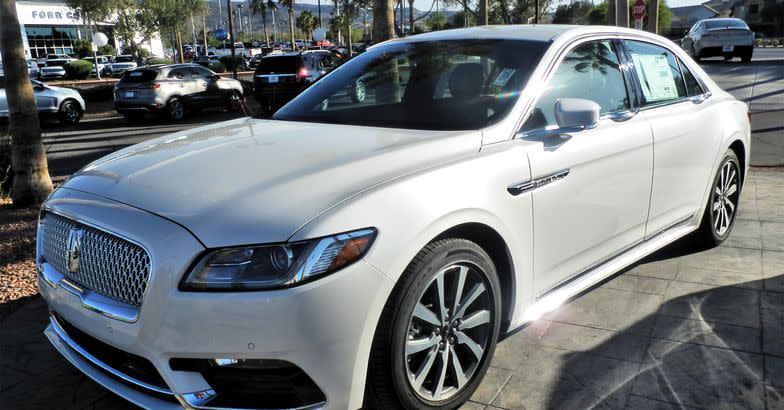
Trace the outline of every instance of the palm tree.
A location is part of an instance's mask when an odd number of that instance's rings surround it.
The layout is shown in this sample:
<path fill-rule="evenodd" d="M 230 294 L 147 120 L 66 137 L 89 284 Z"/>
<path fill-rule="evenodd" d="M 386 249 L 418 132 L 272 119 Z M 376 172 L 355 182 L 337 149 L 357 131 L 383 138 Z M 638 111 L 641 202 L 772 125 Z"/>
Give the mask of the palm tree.
<path fill-rule="evenodd" d="M 313 32 L 318 26 L 318 22 L 316 17 L 308 10 L 299 13 L 301 14 L 296 18 L 296 23 L 297 27 L 303 32 L 306 38 L 305 40 L 311 38 Z"/>
<path fill-rule="evenodd" d="M 277 9 L 277 4 L 272 0 L 251 0 L 250 6 L 251 10 L 255 14 L 261 14 L 263 29 L 265 40 L 265 44 L 269 47 L 269 38 L 267 26 L 267 11 L 270 11 L 274 13 Z"/>
<path fill-rule="evenodd" d="M 394 6 L 397 0 L 372 0 L 373 4 L 373 30 L 372 34 L 374 43 L 379 43 L 394 38 Z"/>
<path fill-rule="evenodd" d="M 11 158 L 13 174 L 13 181 L 11 194 L 14 207 L 20 207 L 40 204 L 51 192 L 53 188 L 48 169 L 47 159 L 43 147 L 39 120 L 33 91 L 27 67 L 15 1 L 9 0 L 0 0 L 0 55 L 4 65 L 6 94 L 8 101 L 10 117 L 9 129 L 11 136 Z"/>
<path fill-rule="evenodd" d="M 295 24 L 294 15 L 294 10 L 295 0 L 279 0 L 280 4 L 287 8 L 289 17 L 289 22 L 290 34 L 291 46 L 293 50 L 295 47 L 295 37 L 294 22 Z"/>

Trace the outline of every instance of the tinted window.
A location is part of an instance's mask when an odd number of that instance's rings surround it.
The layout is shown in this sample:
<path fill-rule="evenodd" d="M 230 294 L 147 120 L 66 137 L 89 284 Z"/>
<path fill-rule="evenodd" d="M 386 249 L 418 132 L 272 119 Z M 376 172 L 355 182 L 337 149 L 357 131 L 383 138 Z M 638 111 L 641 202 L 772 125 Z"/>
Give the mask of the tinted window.
<path fill-rule="evenodd" d="M 683 63 L 681 60 L 678 60 L 683 76 L 688 97 L 704 94 L 704 91 L 694 75 L 691 72 Z"/>
<path fill-rule="evenodd" d="M 724 28 L 748 28 L 746 24 L 742 20 L 734 19 L 717 19 L 713 20 L 707 20 L 703 22 L 703 23 L 707 29 Z"/>
<path fill-rule="evenodd" d="M 198 67 L 192 67 L 191 69 L 193 72 L 195 77 L 203 79 L 207 79 L 213 77 L 214 73 L 211 71 L 204 68 Z"/>
<path fill-rule="evenodd" d="M 651 44 L 626 40 L 626 45 L 631 55 L 634 67 L 644 96 L 642 105 L 649 105 L 673 101 L 683 98 L 687 95 L 684 83 L 676 58 L 664 48 Z"/>
<path fill-rule="evenodd" d="M 262 59 L 257 70 L 258 73 L 297 73 L 302 66 L 302 62 L 299 56 L 295 55 L 290 56 L 282 56 L 266 57 Z"/>
<path fill-rule="evenodd" d="M 618 56 L 611 41 L 607 40 L 589 42 L 578 46 L 567 54 L 556 70 L 528 118 L 523 128 L 527 130 L 542 128 L 557 125 L 554 109 L 555 103 L 562 98 L 579 98 L 586 99 L 596 102 L 601 108 L 601 114 L 629 110 L 629 101 L 625 82 L 620 67 Z"/>
<path fill-rule="evenodd" d="M 184 79 L 189 78 L 193 75 L 192 74 L 189 69 L 174 69 L 173 71 L 172 69 L 168 75 L 169 80 L 170 79 Z"/>
<path fill-rule="evenodd" d="M 133 62 L 135 61 L 133 57 L 131 56 L 119 56 L 115 58 L 115 62 Z"/>
<path fill-rule="evenodd" d="M 493 39 L 387 43 L 372 49 L 356 57 L 319 81 L 277 112 L 274 119 L 414 129 L 447 130 L 479 129 L 502 119 L 514 105 L 547 44 L 543 42 Z M 356 90 L 361 82 L 362 98 L 357 98 Z"/>
<path fill-rule="evenodd" d="M 158 72 L 154 70 L 132 70 L 134 71 L 129 71 L 124 74 L 120 82 L 129 83 L 141 83 L 155 80 L 158 74 Z"/>
<path fill-rule="evenodd" d="M 0 89 L 5 89 L 5 78 L 4 76 L 0 76 Z"/>

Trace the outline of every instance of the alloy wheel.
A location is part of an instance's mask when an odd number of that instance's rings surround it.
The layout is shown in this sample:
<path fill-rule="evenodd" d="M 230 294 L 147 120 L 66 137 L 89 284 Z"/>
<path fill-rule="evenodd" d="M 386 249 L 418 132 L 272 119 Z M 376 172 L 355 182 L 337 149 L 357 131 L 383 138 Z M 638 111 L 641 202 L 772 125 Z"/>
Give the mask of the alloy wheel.
<path fill-rule="evenodd" d="M 172 119 L 177 120 L 181 119 L 184 115 L 184 107 L 182 103 L 177 99 L 176 99 L 169 102 L 168 107 L 169 114 Z"/>
<path fill-rule="evenodd" d="M 366 87 L 363 81 L 359 81 L 356 83 L 355 90 L 355 99 L 360 103 L 364 101 L 366 97 Z"/>
<path fill-rule="evenodd" d="M 739 174 L 737 164 L 733 161 L 729 160 L 723 165 L 717 182 L 714 188 L 712 205 L 713 223 L 714 230 L 718 236 L 724 236 L 731 226 L 738 203 L 739 193 L 738 189 L 739 185 Z"/>
<path fill-rule="evenodd" d="M 239 94 L 235 92 L 229 98 L 229 110 L 232 111 L 239 111 L 241 108 L 241 102 L 240 95 Z"/>
<path fill-rule="evenodd" d="M 442 401 L 450 398 L 467 386 L 482 362 L 494 330 L 494 296 L 484 274 L 475 266 L 465 263 L 456 263 L 439 271 L 420 296 L 409 322 L 404 355 L 409 384 L 419 397 L 428 401 Z"/>
<path fill-rule="evenodd" d="M 68 102 L 64 107 L 64 113 L 67 123 L 76 123 L 79 119 L 79 111 L 75 104 Z"/>

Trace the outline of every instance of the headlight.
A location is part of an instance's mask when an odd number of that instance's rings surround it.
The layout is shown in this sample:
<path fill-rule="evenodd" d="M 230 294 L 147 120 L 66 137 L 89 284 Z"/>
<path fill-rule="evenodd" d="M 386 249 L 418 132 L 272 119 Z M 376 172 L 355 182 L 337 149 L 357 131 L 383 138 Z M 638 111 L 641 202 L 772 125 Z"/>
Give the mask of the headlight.
<path fill-rule="evenodd" d="M 294 286 L 336 271 L 360 259 L 369 248 L 376 234 L 376 229 L 369 228 L 304 242 L 273 245 L 241 247 L 215 250 L 204 255 L 194 268 L 184 279 L 181 286 L 182 290 L 253 290 L 283 288 Z"/>

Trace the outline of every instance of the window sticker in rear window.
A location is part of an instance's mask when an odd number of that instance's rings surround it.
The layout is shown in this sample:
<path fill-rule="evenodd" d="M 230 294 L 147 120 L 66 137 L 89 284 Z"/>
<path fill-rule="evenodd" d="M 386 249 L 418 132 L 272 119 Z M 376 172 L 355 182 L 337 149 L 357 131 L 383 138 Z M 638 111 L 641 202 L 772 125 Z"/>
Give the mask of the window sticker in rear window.
<path fill-rule="evenodd" d="M 644 55 L 632 54 L 632 58 L 638 75 L 642 84 L 642 90 L 646 101 L 651 103 L 676 99 L 679 98 L 675 80 L 666 55 Z"/>
<path fill-rule="evenodd" d="M 493 83 L 493 85 L 498 86 L 505 86 L 506 84 L 512 76 L 516 71 L 515 69 L 509 68 L 504 68 L 498 75 Z"/>

